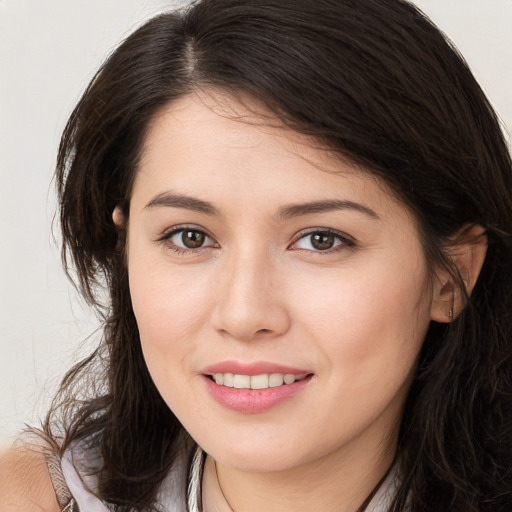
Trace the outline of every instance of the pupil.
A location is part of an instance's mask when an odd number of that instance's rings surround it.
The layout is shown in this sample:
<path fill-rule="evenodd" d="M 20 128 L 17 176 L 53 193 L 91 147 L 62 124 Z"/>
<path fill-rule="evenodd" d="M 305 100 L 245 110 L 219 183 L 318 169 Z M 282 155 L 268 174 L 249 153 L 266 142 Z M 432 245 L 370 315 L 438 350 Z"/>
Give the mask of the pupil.
<path fill-rule="evenodd" d="M 185 247 L 192 249 L 196 248 L 200 248 L 203 244 L 206 236 L 202 233 L 195 231 L 184 231 L 182 237 L 182 241 Z"/>
<path fill-rule="evenodd" d="M 312 244 L 315 249 L 322 250 L 326 250 L 332 248 L 334 244 L 334 235 L 330 234 L 321 233 L 317 233 L 312 235 Z"/>

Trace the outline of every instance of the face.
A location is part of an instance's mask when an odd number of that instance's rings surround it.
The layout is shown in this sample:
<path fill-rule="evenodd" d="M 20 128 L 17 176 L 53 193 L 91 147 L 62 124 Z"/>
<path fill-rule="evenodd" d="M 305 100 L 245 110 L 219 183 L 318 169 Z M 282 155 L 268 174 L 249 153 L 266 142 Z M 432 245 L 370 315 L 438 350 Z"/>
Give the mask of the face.
<path fill-rule="evenodd" d="M 164 400 L 203 449 L 224 464 L 244 470 L 273 471 L 365 451 L 393 451 L 399 419 L 416 360 L 430 320 L 432 297 L 426 265 L 414 219 L 386 188 L 374 178 L 319 147 L 302 135 L 270 125 L 245 107 L 227 96 L 217 103 L 211 97 L 190 95 L 172 103 L 155 118 L 149 129 L 131 196 L 127 249 L 131 295 L 147 367 Z"/>

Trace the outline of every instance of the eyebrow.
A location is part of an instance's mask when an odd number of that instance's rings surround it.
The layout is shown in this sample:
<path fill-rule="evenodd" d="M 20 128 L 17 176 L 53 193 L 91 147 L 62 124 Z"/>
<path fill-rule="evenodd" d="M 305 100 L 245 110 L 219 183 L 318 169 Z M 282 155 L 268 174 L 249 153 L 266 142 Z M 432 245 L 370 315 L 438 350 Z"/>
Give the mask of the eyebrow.
<path fill-rule="evenodd" d="M 300 216 L 339 210 L 353 210 L 363 214 L 375 220 L 380 220 L 379 215 L 373 210 L 359 203 L 346 200 L 336 200 L 322 200 L 310 202 L 302 204 L 290 205 L 280 208 L 277 218 L 282 219 L 291 218 Z"/>
<path fill-rule="evenodd" d="M 327 200 L 322 200 L 299 204 L 286 205 L 279 209 L 276 218 L 280 220 L 319 213 L 340 210 L 352 210 L 363 214 L 375 220 L 380 220 L 379 215 L 373 210 L 359 203 L 347 200 L 342 200 L 331 199 Z M 189 196 L 168 192 L 164 192 L 154 197 L 145 205 L 144 209 L 148 209 L 160 207 L 167 207 L 180 208 L 199 212 L 211 216 L 220 215 L 220 212 L 209 202 Z"/>
<path fill-rule="evenodd" d="M 169 207 L 180 208 L 195 211 L 209 215 L 214 216 L 219 214 L 218 210 L 210 203 L 193 197 L 166 192 L 159 194 L 152 199 L 145 205 L 144 209 L 147 209 L 159 207 Z"/>

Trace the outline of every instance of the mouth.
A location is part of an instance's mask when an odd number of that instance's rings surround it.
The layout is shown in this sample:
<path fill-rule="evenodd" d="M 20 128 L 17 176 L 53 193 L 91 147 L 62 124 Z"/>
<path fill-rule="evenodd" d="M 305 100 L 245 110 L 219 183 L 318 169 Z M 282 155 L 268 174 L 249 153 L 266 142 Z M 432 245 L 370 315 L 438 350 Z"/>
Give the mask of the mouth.
<path fill-rule="evenodd" d="M 230 388 L 241 389 L 246 389 L 261 390 L 294 384 L 294 383 L 305 379 L 312 374 L 303 373 L 298 375 L 289 373 L 274 373 L 268 374 L 250 375 L 227 373 L 215 373 L 207 376 L 218 385 Z"/>
<path fill-rule="evenodd" d="M 203 369 L 200 373 L 207 390 L 211 397 L 222 406 L 240 413 L 251 414 L 266 412 L 302 393 L 314 378 L 315 374 L 308 369 L 294 367 L 266 361 L 258 361 L 249 363 L 231 360 L 216 363 Z"/>
<path fill-rule="evenodd" d="M 299 374 L 275 373 L 251 375 L 216 372 L 212 374 L 202 374 L 207 390 L 213 399 L 225 408 L 244 414 L 251 414 L 264 413 L 302 393 L 313 379 L 315 374 L 307 373 Z"/>
<path fill-rule="evenodd" d="M 201 373 L 206 389 L 212 398 L 223 407 L 244 414 L 252 414 L 263 413 L 302 394 L 315 377 L 314 373 L 303 368 L 301 369 L 268 362 L 243 363 L 235 361 L 224 361 L 203 369 Z"/>

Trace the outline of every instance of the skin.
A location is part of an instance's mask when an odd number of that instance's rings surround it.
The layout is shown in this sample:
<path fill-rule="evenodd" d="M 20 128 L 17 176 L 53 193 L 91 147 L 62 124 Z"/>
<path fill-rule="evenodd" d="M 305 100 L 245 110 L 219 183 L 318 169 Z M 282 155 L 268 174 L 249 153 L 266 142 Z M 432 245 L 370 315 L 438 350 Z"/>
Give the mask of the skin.
<path fill-rule="evenodd" d="M 58 512 L 62 509 L 58 504 L 41 447 L 33 446 L 19 446 L 0 454 L 0 511 L 5 512 Z"/>
<path fill-rule="evenodd" d="M 458 316 L 464 305 L 464 296 L 445 270 L 429 275 L 413 217 L 382 183 L 299 134 L 286 130 L 260 105 L 245 98 L 244 104 L 224 94 L 202 92 L 180 99 L 161 111 L 149 128 L 132 194 L 129 220 L 116 207 L 112 218 L 120 230 L 127 230 L 127 257 L 132 297 L 146 362 L 159 391 L 192 436 L 208 453 L 202 485 L 205 512 L 308 511 L 354 512 L 389 469 L 395 455 L 398 424 L 421 344 L 430 321 L 447 322 Z M 242 414 L 216 403 L 206 390 L 203 367 L 226 360 L 244 362 L 265 361 L 307 369 L 311 377 L 300 393 L 262 413 Z M 1 511 L 59 510 L 41 447 L 21 446 L 0 455 L 0 507 Z M 487 239 L 481 226 L 464 226 L 455 238 L 448 254 L 470 294 L 485 258 Z M 199 248 L 179 251 L 182 239 L 172 232 L 185 224 L 188 230 L 208 233 Z M 311 233 L 335 230 L 331 249 L 314 247 Z M 216 212 L 199 211 L 183 196 L 209 202 Z M 327 200 L 332 202 L 320 209 L 288 207 Z M 169 200 L 170 192 L 181 197 L 179 202 Z"/>
<path fill-rule="evenodd" d="M 324 150 L 305 137 L 282 128 L 256 102 L 241 102 L 221 94 L 193 94 L 173 102 L 156 117 L 149 129 L 133 188 L 128 223 L 116 209 L 114 221 L 127 231 L 127 254 L 132 300 L 147 366 L 162 396 L 195 440 L 216 460 L 224 494 L 234 510 L 355 510 L 387 471 L 394 458 L 398 423 L 420 347 L 432 316 L 444 315 L 429 274 L 413 217 L 377 179 Z M 244 362 L 265 361 L 306 369 L 314 376 L 299 394 L 261 414 L 243 414 L 220 405 L 207 393 L 201 371 L 208 365 L 228 360 Z M 360 206 L 288 216 L 279 214 L 288 206 L 326 200 L 344 200 Z M 181 234 L 168 235 L 183 226 L 207 234 L 202 248 L 180 250 Z M 203 212 L 159 199 L 170 194 L 207 201 L 216 212 Z M 311 232 L 328 230 L 341 234 L 330 250 L 318 250 L 312 245 Z M 213 503 L 210 509 L 229 510 L 225 504 Z"/>

